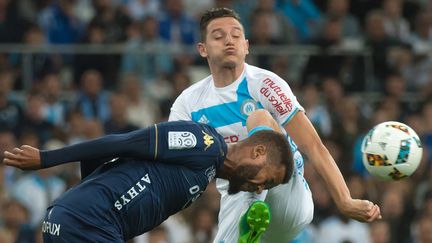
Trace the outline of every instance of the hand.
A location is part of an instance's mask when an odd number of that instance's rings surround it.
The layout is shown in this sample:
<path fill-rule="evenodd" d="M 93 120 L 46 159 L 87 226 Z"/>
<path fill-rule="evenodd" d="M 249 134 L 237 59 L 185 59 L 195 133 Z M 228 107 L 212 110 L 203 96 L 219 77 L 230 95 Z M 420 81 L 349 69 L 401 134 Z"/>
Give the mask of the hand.
<path fill-rule="evenodd" d="M 41 161 L 40 156 L 39 149 L 33 147 L 28 145 L 24 145 L 19 148 L 15 148 L 10 152 L 6 151 L 4 152 L 4 156 L 3 163 L 6 165 L 12 166 L 24 170 L 33 170 L 40 169 L 41 167 Z"/>
<path fill-rule="evenodd" d="M 382 217 L 381 215 L 379 206 L 367 200 L 351 199 L 346 203 L 345 203 L 341 210 L 344 215 L 359 221 L 362 222 L 372 222 L 377 219 L 381 219 Z"/>

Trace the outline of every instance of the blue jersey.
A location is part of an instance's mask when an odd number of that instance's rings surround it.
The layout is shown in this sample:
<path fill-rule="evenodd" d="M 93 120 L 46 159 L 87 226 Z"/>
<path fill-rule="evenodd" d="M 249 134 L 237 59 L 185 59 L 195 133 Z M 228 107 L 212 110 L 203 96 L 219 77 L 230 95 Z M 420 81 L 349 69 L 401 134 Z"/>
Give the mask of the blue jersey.
<path fill-rule="evenodd" d="M 125 240 L 150 230 L 161 223 L 171 215 L 187 207 L 200 196 L 208 184 L 215 176 L 218 169 L 222 166 L 227 150 L 227 146 L 223 138 L 212 128 L 206 125 L 188 121 L 179 121 L 159 124 L 149 128 L 119 135 L 111 135 L 87 142 L 70 146 L 57 150 L 41 152 L 42 163 L 45 167 L 71 161 L 84 161 L 91 164 L 89 158 L 97 161 L 103 159 L 113 159 L 100 166 L 80 183 L 54 202 L 52 206 L 59 206 L 66 209 L 81 220 L 89 224 L 119 232 Z"/>

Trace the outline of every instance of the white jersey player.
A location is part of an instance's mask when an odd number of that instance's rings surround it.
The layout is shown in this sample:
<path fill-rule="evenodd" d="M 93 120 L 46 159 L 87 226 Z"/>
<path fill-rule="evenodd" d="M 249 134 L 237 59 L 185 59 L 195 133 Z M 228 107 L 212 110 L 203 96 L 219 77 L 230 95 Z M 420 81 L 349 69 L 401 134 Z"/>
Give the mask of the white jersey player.
<path fill-rule="evenodd" d="M 244 213 L 251 202 L 263 198 L 269 206 L 273 215 L 267 230 L 261 238 L 261 242 L 289 242 L 312 218 L 313 205 L 310 192 L 302 175 L 303 171 L 303 161 L 293 141 L 299 146 L 300 150 L 306 154 L 316 170 L 323 178 L 339 210 L 345 215 L 357 220 L 370 222 L 381 217 L 379 207 L 371 202 L 366 200 L 353 199 L 341 174 L 335 162 L 328 151 L 322 143 L 318 135 L 295 97 L 286 82 L 271 72 L 251 66 L 245 63 L 245 58 L 249 51 L 249 45 L 244 35 L 244 30 L 237 13 L 231 9 L 223 8 L 218 8 L 207 11 L 202 17 L 200 23 L 201 41 L 197 46 L 200 55 L 208 61 L 211 75 L 188 88 L 174 101 L 169 120 L 192 120 L 208 124 L 215 127 L 219 133 L 223 134 L 227 142 L 235 142 L 247 137 L 246 120 L 249 113 L 258 108 L 266 109 L 289 135 L 292 148 L 295 153 L 296 171 L 287 185 L 279 186 L 259 195 L 251 193 L 243 193 L 235 195 L 226 194 L 227 183 L 223 181 L 218 181 L 217 186 L 222 195 L 219 219 L 219 228 L 215 242 L 223 242 L 228 243 L 237 242 L 239 217 Z M 251 241 L 257 243 L 259 239 Z"/>
<path fill-rule="evenodd" d="M 285 81 L 273 73 L 250 65 L 245 64 L 244 71 L 238 79 L 228 86 L 221 88 L 214 87 L 212 75 L 200 81 L 184 91 L 177 99 L 172 108 L 169 120 L 191 120 L 207 124 L 216 128 L 219 134 L 223 135 L 226 142 L 230 143 L 239 141 L 247 137 L 246 119 L 250 113 L 257 109 L 267 109 L 281 125 L 285 124 L 298 112 L 303 110 Z M 289 139 L 293 153 L 295 164 L 294 173 L 288 184 L 284 184 L 272 189 L 267 196 L 267 191 L 260 194 L 242 192 L 232 195 L 227 195 L 228 181 L 221 179 L 217 179 L 217 188 L 221 194 L 221 207 L 219 217 L 219 229 L 214 242 L 236 242 L 238 237 L 237 225 L 241 216 L 254 200 L 265 200 L 269 205 L 273 213 L 269 229 L 261 239 L 266 242 L 277 242 L 281 239 L 291 239 L 306 225 L 313 219 L 313 204 L 310 190 L 303 176 L 303 159 L 293 141 Z"/>

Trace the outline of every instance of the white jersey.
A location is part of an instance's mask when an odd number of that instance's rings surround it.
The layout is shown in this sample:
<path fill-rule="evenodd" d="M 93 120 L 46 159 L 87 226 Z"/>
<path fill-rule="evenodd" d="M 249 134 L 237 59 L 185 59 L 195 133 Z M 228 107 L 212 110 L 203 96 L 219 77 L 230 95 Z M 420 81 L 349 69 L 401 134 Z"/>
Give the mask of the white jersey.
<path fill-rule="evenodd" d="M 226 143 L 232 143 L 246 138 L 248 133 L 246 123 L 248 115 L 256 109 L 266 109 L 282 127 L 299 111 L 304 110 L 297 100 L 287 83 L 277 75 L 269 71 L 246 64 L 244 70 L 238 79 L 228 86 L 220 88 L 215 86 L 211 75 L 188 88 L 177 98 L 171 109 L 169 120 L 191 120 L 207 124 L 216 128 L 219 133 L 224 136 Z M 283 207 L 284 213 L 288 219 L 288 225 L 281 225 L 277 231 L 284 231 L 285 237 L 294 237 L 312 218 L 313 206 L 309 189 L 303 177 L 303 159 L 293 141 L 288 138 L 294 155 L 295 167 L 293 177 L 283 188 L 284 192 L 279 194 L 289 195 L 289 205 L 277 205 Z M 238 222 L 240 217 L 253 201 L 266 199 L 267 191 L 260 194 L 242 192 L 232 195 L 227 194 L 229 182 L 219 178 L 216 182 L 217 188 L 221 194 L 221 206 L 219 216 L 219 229 L 214 242 L 237 242 L 238 234 Z M 273 216 L 278 213 L 271 206 Z M 308 203 L 300 202 L 303 197 Z"/>

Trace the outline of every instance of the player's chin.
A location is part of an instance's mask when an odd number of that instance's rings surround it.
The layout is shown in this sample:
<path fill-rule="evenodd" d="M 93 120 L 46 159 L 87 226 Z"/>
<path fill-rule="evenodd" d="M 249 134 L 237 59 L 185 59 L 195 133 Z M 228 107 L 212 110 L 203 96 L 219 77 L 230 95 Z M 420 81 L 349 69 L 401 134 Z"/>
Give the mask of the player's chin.
<path fill-rule="evenodd" d="M 236 184 L 234 184 L 230 183 L 228 190 L 228 194 L 231 195 L 238 193 L 242 190 L 241 189 L 240 185 Z"/>
<path fill-rule="evenodd" d="M 227 57 L 223 62 L 222 65 L 224 68 L 233 69 L 239 66 L 239 63 L 236 57 L 232 56 L 231 57 Z"/>

